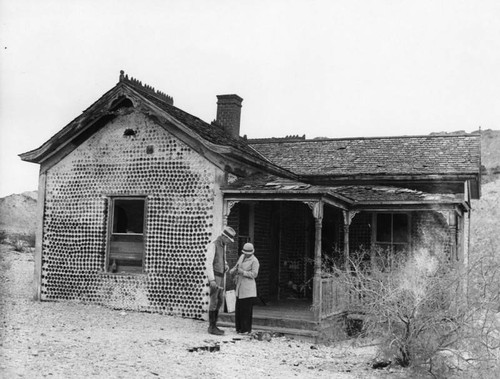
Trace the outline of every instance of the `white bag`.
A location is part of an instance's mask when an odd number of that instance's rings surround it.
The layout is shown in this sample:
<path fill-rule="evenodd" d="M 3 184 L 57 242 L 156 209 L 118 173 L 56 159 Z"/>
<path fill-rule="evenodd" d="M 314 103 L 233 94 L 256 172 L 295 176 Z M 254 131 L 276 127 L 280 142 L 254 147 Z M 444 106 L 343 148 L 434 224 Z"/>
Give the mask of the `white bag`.
<path fill-rule="evenodd" d="M 229 313 L 233 313 L 235 310 L 236 298 L 235 291 L 233 290 L 228 290 L 227 292 L 226 290 L 225 296 L 227 311 Z"/>

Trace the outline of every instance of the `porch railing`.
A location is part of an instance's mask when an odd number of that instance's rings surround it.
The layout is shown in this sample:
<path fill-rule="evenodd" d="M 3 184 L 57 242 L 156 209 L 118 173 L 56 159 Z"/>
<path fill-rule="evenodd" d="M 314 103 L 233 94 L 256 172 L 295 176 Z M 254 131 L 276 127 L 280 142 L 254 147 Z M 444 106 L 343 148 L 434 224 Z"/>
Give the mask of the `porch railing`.
<path fill-rule="evenodd" d="M 349 291 L 338 281 L 333 277 L 326 278 L 321 278 L 321 308 L 320 317 L 321 319 L 326 318 L 333 315 L 341 312 L 347 309 L 349 300 Z"/>
<path fill-rule="evenodd" d="M 321 278 L 321 307 L 320 318 L 323 319 L 336 314 L 347 311 L 356 311 L 362 304 L 362 299 L 358 291 L 353 288 L 349 288 L 345 283 L 342 283 L 334 277 Z"/>

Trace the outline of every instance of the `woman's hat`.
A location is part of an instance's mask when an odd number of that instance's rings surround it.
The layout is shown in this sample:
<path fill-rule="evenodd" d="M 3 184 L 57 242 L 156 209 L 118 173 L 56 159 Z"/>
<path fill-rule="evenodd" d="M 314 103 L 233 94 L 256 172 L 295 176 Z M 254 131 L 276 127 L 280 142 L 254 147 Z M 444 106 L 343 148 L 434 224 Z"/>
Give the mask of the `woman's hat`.
<path fill-rule="evenodd" d="M 243 253 L 246 254 L 250 255 L 254 253 L 254 247 L 252 243 L 245 243 L 242 250 Z"/>
<path fill-rule="evenodd" d="M 234 239 L 236 235 L 236 233 L 232 227 L 226 226 L 221 234 L 227 237 L 231 242 L 234 242 Z"/>

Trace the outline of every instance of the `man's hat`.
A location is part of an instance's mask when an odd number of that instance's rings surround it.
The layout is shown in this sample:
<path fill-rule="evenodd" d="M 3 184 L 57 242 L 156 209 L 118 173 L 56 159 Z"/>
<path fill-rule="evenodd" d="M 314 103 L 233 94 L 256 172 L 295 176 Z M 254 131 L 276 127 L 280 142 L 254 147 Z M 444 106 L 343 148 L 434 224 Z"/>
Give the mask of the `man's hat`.
<path fill-rule="evenodd" d="M 231 242 L 234 242 L 234 239 L 236 235 L 236 233 L 232 227 L 226 226 L 221 234 L 227 237 Z"/>
<path fill-rule="evenodd" d="M 254 253 L 254 247 L 252 243 L 245 243 L 242 250 L 242 253 L 250 255 Z"/>

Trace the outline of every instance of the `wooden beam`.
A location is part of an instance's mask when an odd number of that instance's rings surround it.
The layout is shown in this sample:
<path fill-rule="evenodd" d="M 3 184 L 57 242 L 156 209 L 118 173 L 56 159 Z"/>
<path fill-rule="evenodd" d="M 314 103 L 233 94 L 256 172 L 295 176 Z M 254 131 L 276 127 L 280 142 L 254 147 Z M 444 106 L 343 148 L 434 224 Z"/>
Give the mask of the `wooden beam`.
<path fill-rule="evenodd" d="M 451 256 L 454 261 L 457 262 L 458 260 L 457 242 L 458 238 L 457 218 L 457 214 L 453 212 L 450 212 L 449 217 L 450 215 L 449 222 L 449 228 L 451 236 Z"/>
<path fill-rule="evenodd" d="M 344 252 L 345 268 L 346 272 L 349 271 L 350 266 L 349 263 L 349 231 L 351 222 L 354 217 L 358 212 L 359 211 L 343 211 L 344 221 Z"/>
<path fill-rule="evenodd" d="M 459 262 L 459 265 L 463 270 L 464 266 L 464 251 L 465 241 L 464 237 L 465 237 L 464 229 L 465 225 L 464 218 L 465 215 L 459 215 L 458 217 L 457 228 L 457 258 Z"/>
<path fill-rule="evenodd" d="M 313 289 L 313 307 L 315 320 L 320 320 L 321 314 L 322 296 L 321 279 L 322 259 L 321 255 L 322 247 L 322 231 L 323 209 L 323 203 L 320 201 L 313 204 L 307 204 L 311 207 L 315 221 L 315 245 L 314 266 Z"/>
<path fill-rule="evenodd" d="M 231 212 L 232 207 L 241 201 L 235 201 L 223 200 L 223 224 L 222 226 L 223 228 L 228 225 L 228 219 Z"/>
<path fill-rule="evenodd" d="M 313 202 L 321 201 L 326 204 L 346 210 L 349 204 L 337 201 L 339 199 L 330 198 L 322 193 L 287 193 L 287 191 L 275 191 L 271 190 L 257 191 L 245 191 L 222 189 L 224 200 L 229 201 L 273 201 L 277 202 L 282 201 Z"/>
<path fill-rule="evenodd" d="M 323 200 L 324 203 L 338 208 L 343 210 L 347 210 L 348 208 L 347 203 L 348 205 L 348 199 L 342 197 L 342 199 L 344 202 L 342 203 L 336 199 L 332 199 L 327 197 L 324 197 Z"/>
<path fill-rule="evenodd" d="M 377 183 L 383 185 L 396 182 L 403 183 L 412 183 L 416 182 L 423 183 L 433 183 L 437 182 L 450 183 L 457 183 L 461 184 L 464 180 L 477 178 L 479 171 L 477 172 L 464 172 L 451 174 L 447 173 L 423 174 L 367 174 L 345 175 L 339 175 L 335 176 L 329 175 L 300 175 L 299 180 L 322 185 L 344 185 L 361 184 L 362 182 Z"/>
<path fill-rule="evenodd" d="M 450 204 L 414 204 L 396 203 L 391 206 L 390 204 L 369 204 L 357 205 L 350 209 L 358 211 L 383 212 L 394 212 L 396 211 L 407 212 L 423 210 L 442 211 L 453 211 L 458 210 L 460 205 L 465 206 L 465 203 L 456 204 L 458 203 Z M 468 209 L 464 207 L 465 211 Z"/>
<path fill-rule="evenodd" d="M 99 114 L 99 117 L 84 120 L 86 124 L 85 127 L 82 127 L 73 135 L 63 142 L 61 146 L 57 146 L 40 161 L 42 172 L 46 172 L 60 162 L 80 145 L 98 131 L 114 120 L 117 115 L 110 113 Z"/>

